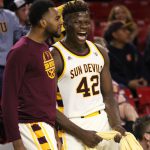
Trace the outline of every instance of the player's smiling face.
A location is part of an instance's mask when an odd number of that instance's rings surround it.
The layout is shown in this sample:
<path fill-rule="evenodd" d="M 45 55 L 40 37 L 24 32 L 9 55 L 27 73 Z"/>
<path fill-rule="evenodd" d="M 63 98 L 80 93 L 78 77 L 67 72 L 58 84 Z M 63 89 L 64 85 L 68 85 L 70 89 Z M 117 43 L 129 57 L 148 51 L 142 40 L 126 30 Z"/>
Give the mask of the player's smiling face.
<path fill-rule="evenodd" d="M 84 44 L 87 39 L 88 33 L 89 33 L 90 25 L 90 19 L 89 12 L 87 11 L 83 12 L 77 12 L 70 15 L 66 28 L 67 32 L 67 35 L 69 35 L 69 39 L 70 38 L 77 43 L 82 44 Z"/>

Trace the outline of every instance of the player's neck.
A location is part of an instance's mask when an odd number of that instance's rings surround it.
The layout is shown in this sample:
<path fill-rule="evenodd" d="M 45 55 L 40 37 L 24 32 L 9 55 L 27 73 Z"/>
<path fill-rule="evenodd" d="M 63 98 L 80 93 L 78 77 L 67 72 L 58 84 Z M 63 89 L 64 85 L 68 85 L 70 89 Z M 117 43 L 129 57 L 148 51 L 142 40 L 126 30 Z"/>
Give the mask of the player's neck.
<path fill-rule="evenodd" d="M 39 43 L 43 43 L 47 40 L 48 36 L 49 35 L 46 35 L 43 31 L 39 30 L 36 29 L 38 28 L 31 28 L 31 29 L 27 35 L 27 37 L 28 37 L 34 41 Z"/>
<path fill-rule="evenodd" d="M 86 51 L 87 47 L 86 43 L 82 44 L 78 43 L 75 41 L 71 40 L 71 38 L 67 37 L 65 38 L 64 38 L 63 42 L 71 51 L 75 52 L 84 53 Z"/>

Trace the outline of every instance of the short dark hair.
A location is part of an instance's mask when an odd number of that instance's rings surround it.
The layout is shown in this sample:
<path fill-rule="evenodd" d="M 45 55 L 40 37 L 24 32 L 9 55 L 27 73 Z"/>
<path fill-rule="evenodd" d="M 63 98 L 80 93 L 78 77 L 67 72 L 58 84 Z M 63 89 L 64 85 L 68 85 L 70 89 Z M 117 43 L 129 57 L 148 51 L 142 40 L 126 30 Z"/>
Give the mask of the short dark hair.
<path fill-rule="evenodd" d="M 29 13 L 29 20 L 32 26 L 33 26 L 37 25 L 40 20 L 45 13 L 47 12 L 50 7 L 54 7 L 54 3 L 50 0 L 37 0 L 33 2 L 30 8 Z"/>
<path fill-rule="evenodd" d="M 64 20 L 65 20 L 65 17 L 69 14 L 79 12 L 89 11 L 89 8 L 86 2 L 82 1 L 76 0 L 72 2 L 67 2 L 65 6 L 64 7 L 62 15 Z"/>
<path fill-rule="evenodd" d="M 144 133 L 149 132 L 148 130 L 147 132 L 147 128 L 150 124 L 150 114 L 149 116 L 145 116 L 137 119 L 134 124 L 133 127 L 133 131 L 135 136 L 138 140 L 142 140 Z"/>

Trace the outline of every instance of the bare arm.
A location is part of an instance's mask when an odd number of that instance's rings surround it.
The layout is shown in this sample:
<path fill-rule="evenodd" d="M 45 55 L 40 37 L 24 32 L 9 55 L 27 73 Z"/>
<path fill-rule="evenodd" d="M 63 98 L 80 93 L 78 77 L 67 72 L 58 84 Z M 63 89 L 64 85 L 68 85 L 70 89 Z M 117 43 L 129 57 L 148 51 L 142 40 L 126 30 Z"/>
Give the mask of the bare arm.
<path fill-rule="evenodd" d="M 112 81 L 109 69 L 109 59 L 106 51 L 101 47 L 97 45 L 98 48 L 102 54 L 104 58 L 105 63 L 104 66 L 104 67 L 101 73 L 101 89 L 104 101 L 106 108 L 106 113 L 107 111 L 108 118 L 110 125 L 113 129 L 116 129 L 117 126 L 121 127 L 121 120 L 120 118 L 118 105 L 115 100 L 113 95 L 112 82 Z M 119 131 L 122 133 L 125 131 Z"/>

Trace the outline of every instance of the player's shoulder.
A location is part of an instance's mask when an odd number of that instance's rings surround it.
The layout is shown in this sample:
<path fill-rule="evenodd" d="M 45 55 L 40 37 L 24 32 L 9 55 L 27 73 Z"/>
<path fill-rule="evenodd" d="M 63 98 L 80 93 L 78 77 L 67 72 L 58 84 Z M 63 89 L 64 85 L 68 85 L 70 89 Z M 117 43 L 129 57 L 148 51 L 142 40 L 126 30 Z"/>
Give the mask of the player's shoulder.
<path fill-rule="evenodd" d="M 57 42 L 52 45 L 51 46 L 49 49 L 55 61 L 57 61 L 61 58 L 62 58 L 61 54 L 59 50 L 59 49 L 55 46 L 59 43 Z"/>
<path fill-rule="evenodd" d="M 52 44 L 49 49 L 51 53 L 55 54 L 56 53 L 57 55 L 58 50 L 57 46 L 59 43 L 60 42 L 55 42 L 57 43 Z"/>
<path fill-rule="evenodd" d="M 12 49 L 23 49 L 29 46 L 30 44 L 27 40 L 27 38 L 26 37 L 22 37 L 13 45 Z"/>
<path fill-rule="evenodd" d="M 27 57 L 24 55 L 28 54 L 29 49 L 29 45 L 25 39 L 24 38 L 23 36 L 22 38 L 13 45 L 9 53 L 9 55 L 15 55 L 16 57 L 18 56 L 22 57 L 20 56 L 25 57 Z"/>
<path fill-rule="evenodd" d="M 108 51 L 106 47 L 105 48 L 102 44 L 91 42 L 93 41 L 86 41 L 92 43 L 95 45 L 97 49 L 101 54 L 104 58 L 104 60 L 106 56 L 107 58 L 108 53 L 107 55 Z"/>
<path fill-rule="evenodd" d="M 105 45 L 104 47 L 104 44 L 102 44 L 94 42 L 87 40 L 86 41 L 87 43 L 91 43 L 95 45 L 100 52 L 102 51 L 103 54 L 103 50 L 105 54 L 105 52 L 108 53 L 108 51 Z"/>
<path fill-rule="evenodd" d="M 109 61 L 108 53 L 108 49 L 100 44 L 96 43 L 94 43 L 98 50 L 99 50 L 103 57 L 105 62 Z"/>
<path fill-rule="evenodd" d="M 59 41 L 57 42 L 52 45 L 51 46 L 49 49 L 53 55 L 60 55 L 61 53 L 60 54 L 61 49 L 60 45 L 61 47 L 61 42 Z"/>

